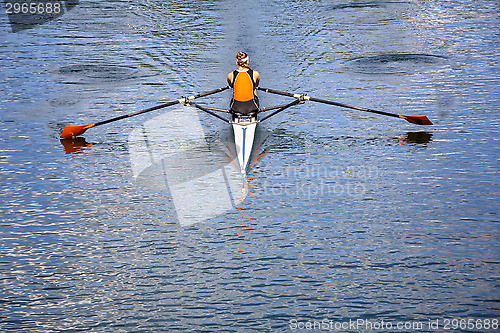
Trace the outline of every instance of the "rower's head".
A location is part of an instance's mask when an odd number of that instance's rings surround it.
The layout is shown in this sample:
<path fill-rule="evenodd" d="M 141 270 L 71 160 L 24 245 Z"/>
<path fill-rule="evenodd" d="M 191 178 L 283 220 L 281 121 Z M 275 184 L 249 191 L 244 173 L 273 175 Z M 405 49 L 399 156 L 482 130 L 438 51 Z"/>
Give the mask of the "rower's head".
<path fill-rule="evenodd" d="M 236 62 L 239 67 L 247 68 L 250 69 L 249 63 L 249 59 L 248 55 L 244 52 L 238 52 L 236 56 L 237 61 Z"/>

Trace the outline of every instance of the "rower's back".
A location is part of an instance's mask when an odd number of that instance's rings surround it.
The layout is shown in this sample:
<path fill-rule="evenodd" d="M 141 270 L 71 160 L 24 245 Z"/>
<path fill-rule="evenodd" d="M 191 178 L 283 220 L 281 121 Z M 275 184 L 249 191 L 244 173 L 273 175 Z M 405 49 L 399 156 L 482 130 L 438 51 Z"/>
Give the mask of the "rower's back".
<path fill-rule="evenodd" d="M 231 111 L 239 114 L 248 115 L 257 111 L 259 107 L 258 99 L 256 93 L 256 84 L 254 78 L 254 71 L 251 69 L 244 70 L 235 70 L 233 73 L 233 80 L 232 84 L 233 90 L 233 98 L 231 102 L 230 109 Z"/>

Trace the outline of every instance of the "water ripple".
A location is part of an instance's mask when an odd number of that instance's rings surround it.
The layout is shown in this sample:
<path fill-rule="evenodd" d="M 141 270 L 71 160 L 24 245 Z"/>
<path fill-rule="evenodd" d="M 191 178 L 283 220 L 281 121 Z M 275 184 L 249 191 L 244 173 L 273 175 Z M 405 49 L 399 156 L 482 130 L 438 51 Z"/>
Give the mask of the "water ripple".
<path fill-rule="evenodd" d="M 423 54 L 397 53 L 399 54 L 387 54 L 374 56 L 353 58 L 345 62 L 346 67 L 357 73 L 377 75 L 382 74 L 386 75 L 393 74 L 403 74 L 420 73 L 433 70 L 435 71 L 447 66 L 448 62 L 446 57 L 437 55 Z"/>
<path fill-rule="evenodd" d="M 88 84 L 92 83 L 96 84 L 101 83 L 117 82 L 118 81 L 138 79 L 150 77 L 156 75 L 153 72 L 133 66 L 96 64 L 72 64 L 70 65 L 64 65 L 50 70 L 50 73 L 64 77 L 66 83 L 73 83 Z"/>

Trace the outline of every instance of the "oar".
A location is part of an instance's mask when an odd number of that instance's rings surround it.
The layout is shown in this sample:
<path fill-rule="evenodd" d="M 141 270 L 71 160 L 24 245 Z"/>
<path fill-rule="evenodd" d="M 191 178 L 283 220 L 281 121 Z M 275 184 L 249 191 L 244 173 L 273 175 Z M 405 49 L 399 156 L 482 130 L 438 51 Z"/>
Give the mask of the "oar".
<path fill-rule="evenodd" d="M 73 138 L 81 135 L 90 128 L 106 124 L 112 122 L 131 117 L 152 111 L 171 106 L 177 104 L 183 104 L 193 100 L 197 98 L 203 97 L 223 91 L 230 87 L 225 87 L 217 89 L 211 91 L 205 92 L 192 96 L 188 97 L 184 97 L 180 99 L 171 101 L 160 105 L 149 108 L 132 113 L 120 116 L 99 122 L 92 124 L 73 126 L 66 126 L 63 131 L 60 137 L 62 139 Z"/>
<path fill-rule="evenodd" d="M 419 125 L 433 125 L 433 123 L 429 120 L 427 116 L 416 116 L 400 115 L 366 108 L 358 107 L 336 102 L 315 98 L 304 95 L 290 93 L 271 89 L 263 88 L 258 87 L 259 90 L 275 94 L 296 98 L 303 101 L 312 101 L 332 105 L 361 111 L 374 113 L 404 119 L 409 122 Z"/>

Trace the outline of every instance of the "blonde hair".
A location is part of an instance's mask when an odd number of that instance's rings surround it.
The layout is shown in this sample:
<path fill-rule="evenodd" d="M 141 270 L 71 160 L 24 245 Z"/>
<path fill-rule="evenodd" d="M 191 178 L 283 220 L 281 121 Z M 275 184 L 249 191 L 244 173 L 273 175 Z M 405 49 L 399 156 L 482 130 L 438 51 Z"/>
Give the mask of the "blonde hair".
<path fill-rule="evenodd" d="M 236 56 L 237 61 L 237 65 L 241 67 L 251 69 L 251 68 L 248 63 L 249 63 L 248 55 L 244 52 L 238 52 Z"/>

